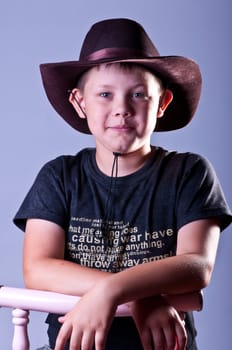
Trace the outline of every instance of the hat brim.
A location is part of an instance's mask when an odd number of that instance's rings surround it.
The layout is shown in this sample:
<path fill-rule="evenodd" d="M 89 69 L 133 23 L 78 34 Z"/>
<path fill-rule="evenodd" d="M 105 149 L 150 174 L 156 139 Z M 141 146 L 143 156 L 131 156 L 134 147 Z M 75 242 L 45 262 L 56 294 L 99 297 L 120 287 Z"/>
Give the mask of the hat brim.
<path fill-rule="evenodd" d="M 86 120 L 79 117 L 69 101 L 69 91 L 75 87 L 79 76 L 89 69 L 103 63 L 115 63 L 124 62 L 137 64 L 144 67 L 153 73 L 162 80 L 173 93 L 173 100 L 165 112 L 163 117 L 157 120 L 155 131 L 169 131 L 182 128 L 188 124 L 194 115 L 199 102 L 202 81 L 199 67 L 195 61 L 181 56 L 157 56 L 157 57 L 138 59 L 139 58 L 115 59 L 108 59 L 90 62 L 71 61 L 65 62 L 40 64 L 40 68 L 44 89 L 51 104 L 60 116 L 71 126 L 82 133 L 91 134 Z"/>

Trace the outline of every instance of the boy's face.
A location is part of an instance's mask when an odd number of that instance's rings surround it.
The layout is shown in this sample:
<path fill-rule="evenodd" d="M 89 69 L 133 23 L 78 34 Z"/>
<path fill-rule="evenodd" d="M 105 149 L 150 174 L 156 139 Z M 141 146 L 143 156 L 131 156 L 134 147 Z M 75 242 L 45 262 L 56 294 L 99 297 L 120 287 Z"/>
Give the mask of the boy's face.
<path fill-rule="evenodd" d="M 89 128 L 95 139 L 97 151 L 105 151 L 125 153 L 129 153 L 137 151 L 150 149 L 150 139 L 155 127 L 157 118 L 162 116 L 159 107 L 160 101 L 163 91 L 159 80 L 151 73 L 139 67 L 133 67 L 133 69 L 123 68 L 116 64 L 107 65 L 103 65 L 94 68 L 88 71 L 84 79 L 84 85 L 82 91 L 75 89 L 76 97 L 85 113 Z M 75 108 L 74 101 L 71 101 Z M 82 118 L 86 117 L 82 114 Z"/>

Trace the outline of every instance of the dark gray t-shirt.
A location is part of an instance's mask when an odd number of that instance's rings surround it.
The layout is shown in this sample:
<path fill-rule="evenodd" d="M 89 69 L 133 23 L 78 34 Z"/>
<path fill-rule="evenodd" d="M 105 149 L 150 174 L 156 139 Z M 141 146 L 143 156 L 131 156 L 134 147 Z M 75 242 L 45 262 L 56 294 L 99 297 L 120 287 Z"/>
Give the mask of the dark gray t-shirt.
<path fill-rule="evenodd" d="M 161 259 L 175 254 L 177 233 L 180 228 L 191 221 L 213 217 L 220 217 L 222 230 L 230 221 L 229 211 L 214 171 L 207 161 L 198 155 L 186 153 L 182 154 L 171 152 L 158 148 L 152 157 L 143 168 L 131 175 L 112 179 L 99 171 L 95 161 L 95 149 L 86 149 L 74 156 L 62 156 L 48 163 L 43 167 L 14 219 L 15 224 L 24 230 L 26 218 L 39 218 L 51 221 L 63 227 L 66 233 L 66 259 L 86 266 L 114 272 L 142 263 L 157 259 Z"/>
<path fill-rule="evenodd" d="M 128 176 L 113 178 L 105 175 L 98 169 L 95 159 L 95 149 L 85 149 L 74 156 L 61 156 L 47 163 L 40 171 L 33 185 L 22 204 L 14 219 L 15 224 L 24 231 L 27 218 L 38 218 L 51 221 L 61 226 L 65 230 L 66 240 L 65 259 L 88 267 L 95 268 L 105 271 L 117 272 L 135 265 L 169 257 L 175 255 L 178 230 L 184 225 L 195 220 L 219 217 L 222 231 L 231 221 L 231 214 L 226 202 L 218 180 L 212 167 L 207 160 L 197 154 L 170 152 L 160 148 L 154 148 L 153 156 L 149 160 L 140 170 Z"/>

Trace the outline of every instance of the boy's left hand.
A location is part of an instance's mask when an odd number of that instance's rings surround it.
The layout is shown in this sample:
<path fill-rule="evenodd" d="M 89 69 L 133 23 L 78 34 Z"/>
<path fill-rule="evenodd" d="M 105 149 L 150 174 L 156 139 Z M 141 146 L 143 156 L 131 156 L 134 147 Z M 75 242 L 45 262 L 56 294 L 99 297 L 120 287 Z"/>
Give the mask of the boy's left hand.
<path fill-rule="evenodd" d="M 70 349 L 75 350 L 92 350 L 94 344 L 96 350 L 104 350 L 107 334 L 114 317 L 117 306 L 107 295 L 106 291 L 97 285 L 92 290 L 84 295 L 72 309 L 65 316 L 58 318 L 62 325 L 56 340 L 55 350 L 63 350 L 68 340 L 70 339 Z"/>
<path fill-rule="evenodd" d="M 186 348 L 187 336 L 183 319 L 181 319 L 181 315 L 160 296 L 152 297 L 134 301 L 129 304 L 130 309 L 137 328 L 140 335 L 140 339 L 145 350 L 159 349 L 166 350 L 170 349 L 177 350 L 183 350 Z"/>

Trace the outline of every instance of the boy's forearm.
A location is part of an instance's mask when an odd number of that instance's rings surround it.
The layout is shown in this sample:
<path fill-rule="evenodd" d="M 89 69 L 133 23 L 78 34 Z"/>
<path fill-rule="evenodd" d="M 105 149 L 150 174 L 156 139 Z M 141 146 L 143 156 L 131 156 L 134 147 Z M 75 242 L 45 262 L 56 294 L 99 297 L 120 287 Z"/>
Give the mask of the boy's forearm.
<path fill-rule="evenodd" d="M 172 295 L 162 295 L 162 296 L 167 302 L 169 304 L 175 308 L 176 310 L 185 312 L 190 311 L 201 311 L 203 307 L 203 295 L 202 291 L 197 291 L 189 293 Z"/>
<path fill-rule="evenodd" d="M 137 309 L 137 303 L 139 303 L 148 300 L 149 305 L 153 305 L 154 301 L 159 305 L 164 303 L 169 305 L 173 307 L 179 312 L 197 311 L 201 311 L 203 307 L 203 295 L 202 291 L 197 291 L 193 292 L 184 294 L 168 295 L 157 295 L 153 297 L 143 298 L 141 301 L 141 299 L 129 302 L 126 304 L 129 310 L 130 310 L 129 313 L 133 313 L 133 309 Z"/>
<path fill-rule="evenodd" d="M 24 268 L 24 276 L 25 286 L 28 288 L 36 289 L 54 292 L 71 295 L 82 296 L 92 288 L 98 282 L 111 274 L 107 272 L 103 272 L 99 270 L 82 266 L 78 264 L 60 259 L 49 258 L 45 258 L 40 261 L 36 261 L 28 268 Z"/>
<path fill-rule="evenodd" d="M 102 281 L 105 286 L 105 290 L 110 293 L 118 305 L 135 300 L 157 295 L 173 295 L 189 293 L 203 289 L 207 284 L 208 272 L 203 258 L 200 258 L 199 255 L 191 254 L 172 257 L 162 260 L 139 265 L 110 276 L 106 279 Z"/>
<path fill-rule="evenodd" d="M 201 305 L 201 301 L 197 293 L 190 294 L 199 288 L 193 282 L 194 279 L 191 276 L 191 284 L 187 282 L 189 277 L 181 282 L 179 281 L 185 273 L 185 268 L 174 281 L 171 277 L 166 281 L 164 270 L 163 261 L 154 264 L 150 263 L 141 265 L 142 268 L 137 269 L 137 267 L 131 268 L 117 274 L 113 274 L 78 265 L 71 262 L 58 259 L 54 259 L 48 258 L 36 264 L 36 268 L 32 268 L 31 271 L 24 271 L 24 275 L 26 287 L 30 288 L 55 292 L 71 295 L 82 296 L 93 288 L 98 282 L 106 284 L 109 292 L 113 291 L 118 293 L 117 297 L 120 301 L 119 304 L 129 301 L 153 295 L 165 294 L 166 301 L 178 309 L 200 309 Z M 172 260 L 170 269 L 175 269 L 177 265 L 175 265 Z M 170 265 L 165 263 L 165 270 Z M 124 297 L 120 296 L 120 293 L 124 293 Z M 157 269 L 160 269 L 159 274 L 157 274 Z M 146 275 L 150 276 L 147 279 Z M 109 284 L 107 281 L 109 277 Z M 121 291 L 119 294 L 119 287 Z"/>

